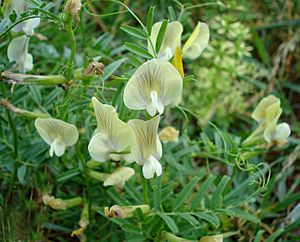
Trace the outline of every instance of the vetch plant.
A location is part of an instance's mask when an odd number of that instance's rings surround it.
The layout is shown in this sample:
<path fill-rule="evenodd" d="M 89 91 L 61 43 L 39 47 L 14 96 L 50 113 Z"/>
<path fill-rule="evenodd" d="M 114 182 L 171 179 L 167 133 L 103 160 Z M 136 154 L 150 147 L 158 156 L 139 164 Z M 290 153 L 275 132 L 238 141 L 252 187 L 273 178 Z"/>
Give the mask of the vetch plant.
<path fill-rule="evenodd" d="M 49 240 L 70 240 L 70 236 L 77 236 L 80 241 L 130 241 L 215 242 L 245 240 L 269 242 L 284 230 L 274 231 L 267 227 L 265 219 L 298 199 L 299 194 L 284 197 L 274 206 L 267 203 L 277 177 L 270 174 L 279 160 L 272 161 L 273 156 L 267 152 L 275 145 L 284 147 L 276 147 L 273 152 L 281 152 L 287 147 L 291 131 L 288 123 L 277 123 L 284 109 L 279 98 L 272 95 L 263 98 L 254 110 L 251 116 L 257 127 L 251 134 L 247 116 L 231 127 L 226 119 L 216 120 L 229 126 L 220 128 L 212 122 L 202 123 L 197 111 L 202 108 L 211 111 L 209 105 L 202 107 L 199 97 L 196 107 L 190 108 L 182 94 L 185 86 L 192 82 L 205 83 L 193 77 L 193 68 L 201 70 L 204 58 L 196 60 L 201 54 L 214 53 L 215 45 L 209 47 L 210 31 L 208 25 L 198 19 L 195 23 L 195 29 L 184 36 L 185 44 L 181 46 L 183 30 L 193 17 L 187 11 L 211 5 L 215 3 L 193 4 L 176 2 L 179 12 L 170 5 L 168 9 L 170 20 L 159 20 L 155 23 L 154 7 L 150 7 L 144 22 L 125 4 L 116 0 L 107 4 L 106 12 L 120 5 L 118 12 L 96 13 L 103 8 L 94 1 L 66 0 L 63 5 L 47 4 L 34 0 L 30 6 L 8 26 L 0 24 L 0 38 L 7 34 L 8 40 L 4 45 L 10 58 L 1 71 L 1 95 L 0 105 L 7 109 L 6 116 L 1 116 L 0 131 L 1 141 L 0 146 L 1 156 L 0 168 L 5 176 L 2 187 L 8 194 L 5 200 L 0 195 L 0 205 L 6 208 L 16 195 L 16 187 L 28 188 L 22 194 L 26 199 L 26 219 L 31 216 L 36 219 L 32 225 L 41 234 L 41 238 L 32 236 L 32 241 Z M 58 32 L 43 43 L 36 39 L 33 54 L 41 56 L 36 68 L 32 67 L 32 57 L 28 52 L 28 37 L 24 35 L 11 38 L 13 28 L 37 16 L 49 20 L 47 28 Z M 121 21 L 130 23 L 133 17 L 140 26 L 122 25 L 121 29 L 134 38 L 131 42 L 115 41 L 119 34 L 111 35 L 105 17 L 121 16 Z M 50 59 L 51 54 L 64 48 L 69 48 L 69 55 Z M 288 170 L 300 151 L 296 149 L 283 168 Z M 287 233 L 298 224 L 293 220 L 283 233 Z M 215 58 L 222 68 L 227 65 L 216 53 Z M 49 158 L 41 138 L 49 145 Z M 20 73 L 9 71 L 14 61 L 15 67 Z M 212 42 L 222 43 L 212 35 Z M 100 36 L 100 29 L 106 29 L 105 33 Z M 223 77 L 214 67 L 219 79 Z M 276 193 L 284 193 L 281 186 Z M 32 69 L 32 75 L 23 73 Z M 67 147 L 73 148 L 65 155 Z M 6 88 L 8 84 L 13 84 L 11 89 Z M 19 116 L 15 119 L 11 116 L 15 114 Z M 193 96 L 196 90 L 188 94 Z M 202 97 L 206 93 L 197 93 Z"/>

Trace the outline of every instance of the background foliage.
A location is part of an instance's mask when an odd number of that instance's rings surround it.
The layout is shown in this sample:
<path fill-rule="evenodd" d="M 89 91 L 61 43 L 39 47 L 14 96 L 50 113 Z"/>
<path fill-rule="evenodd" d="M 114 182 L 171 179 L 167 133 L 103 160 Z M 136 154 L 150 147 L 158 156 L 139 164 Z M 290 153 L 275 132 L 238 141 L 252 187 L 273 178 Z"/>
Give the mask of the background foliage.
<path fill-rule="evenodd" d="M 297 241 L 300 235 L 300 214 L 299 165 L 300 143 L 299 139 L 300 47 L 299 20 L 300 2 L 296 0 L 280 1 L 238 1 L 232 0 L 220 5 L 211 5 L 194 8 L 182 13 L 178 1 L 125 1 L 131 9 L 145 24 L 149 8 L 155 5 L 154 22 L 164 19 L 176 20 L 179 15 L 186 33 L 191 32 L 198 21 L 207 22 L 210 27 L 211 37 L 210 45 L 197 61 L 188 61 L 184 63 L 185 72 L 190 74 L 185 77 L 183 103 L 181 107 L 169 109 L 164 115 L 162 126 L 171 125 L 181 131 L 179 142 L 165 144 L 162 162 L 164 168 L 163 176 L 153 179 L 149 185 L 150 204 L 153 209 L 151 216 L 145 216 L 138 210 L 132 219 L 105 218 L 102 207 L 115 205 L 135 205 L 143 203 L 141 181 L 138 175 L 131 179 L 122 190 L 112 188 L 104 189 L 101 183 L 88 177 L 85 163 L 91 159 L 86 149 L 96 123 L 90 103 L 91 97 L 95 96 L 103 102 L 115 105 L 123 121 L 139 116 L 138 112 L 129 110 L 124 106 L 121 94 L 126 82 L 137 66 L 146 59 L 131 52 L 125 42 L 137 44 L 146 47 L 146 40 L 140 40 L 122 30 L 121 26 L 128 25 L 141 29 L 137 21 L 122 5 L 112 2 L 87 1 L 80 15 L 80 20 L 75 29 L 77 48 L 74 68 L 85 66 L 93 57 L 105 65 L 104 74 L 100 77 L 57 86 L 13 85 L 1 82 L 1 99 L 6 99 L 19 108 L 46 113 L 74 124 L 79 128 L 80 141 L 62 157 L 48 157 L 48 147 L 37 134 L 33 120 L 10 112 L 1 107 L 0 124 L 0 192 L 1 240 L 64 241 L 77 240 L 69 234 L 77 227 L 82 208 L 77 207 L 63 211 L 55 211 L 43 205 L 41 198 L 43 193 L 50 193 L 57 197 L 66 199 L 76 196 L 82 196 L 94 205 L 89 227 L 85 233 L 89 241 L 160 241 L 163 230 L 194 241 L 203 236 L 223 233 L 226 241 Z M 249 115 L 259 100 L 270 92 L 281 98 L 284 113 L 282 119 L 291 123 L 292 136 L 285 147 L 262 151 L 248 162 L 252 164 L 266 163 L 261 169 L 251 173 L 237 168 L 238 164 L 245 168 L 241 155 L 240 140 L 248 136 L 256 125 Z M 30 39 L 29 52 L 34 56 L 34 74 L 63 74 L 70 54 L 69 36 L 62 23 L 57 22 L 63 10 L 62 1 L 48 1 L 55 3 L 47 6 L 40 1 L 34 1 L 38 6 L 36 10 L 43 18 L 35 36 Z M 0 36 L 0 70 L 6 70 L 10 65 L 6 57 L 6 50 L 12 35 L 8 33 Z M 98 171 L 112 172 L 119 164 L 109 162 L 97 167 Z M 273 174 L 268 184 L 268 166 Z M 133 165 L 134 170 L 139 174 L 139 166 Z M 191 1 L 196 5 L 206 1 Z M 36 14 L 30 10 L 29 15 Z M 5 31 L 2 25 L 1 34 Z M 113 15 L 104 15 L 117 12 Z"/>

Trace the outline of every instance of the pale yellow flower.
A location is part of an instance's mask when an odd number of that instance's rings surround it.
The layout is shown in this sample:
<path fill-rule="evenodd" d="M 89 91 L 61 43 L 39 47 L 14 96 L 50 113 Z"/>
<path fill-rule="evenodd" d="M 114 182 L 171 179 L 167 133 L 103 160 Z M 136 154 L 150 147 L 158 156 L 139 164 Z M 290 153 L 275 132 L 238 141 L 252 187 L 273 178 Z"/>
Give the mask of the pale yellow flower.
<path fill-rule="evenodd" d="M 92 100 L 97 121 L 97 127 L 91 140 L 88 147 L 89 152 L 93 159 L 100 162 L 104 162 L 110 159 L 118 160 L 123 159 L 131 160 L 130 154 L 117 154 L 124 151 L 129 147 L 131 138 L 131 133 L 128 125 L 118 118 L 115 108 L 109 105 L 100 103 L 94 96 Z"/>
<path fill-rule="evenodd" d="M 160 116 L 156 116 L 150 120 L 146 121 L 135 119 L 128 122 L 129 126 L 131 127 L 133 139 L 131 147 L 131 153 L 133 158 L 136 163 L 143 167 L 142 169 L 144 177 L 147 179 L 153 178 L 155 173 L 159 176 L 162 174 L 162 167 L 159 161 L 162 155 L 162 146 L 160 142 L 159 138 L 157 134 L 158 124 L 159 126 Z"/>
<path fill-rule="evenodd" d="M 158 54 L 158 58 L 161 59 L 169 60 L 174 55 L 175 51 L 178 46 L 181 46 L 181 37 L 183 30 L 181 23 L 177 21 L 173 21 L 173 22 L 168 23 L 166 31 L 159 51 Z M 150 38 L 155 48 L 156 43 L 159 31 L 161 27 L 162 23 L 163 22 L 156 22 L 152 27 L 151 35 Z M 153 54 L 153 50 L 149 42 L 148 43 L 148 48 L 149 52 Z"/>
<path fill-rule="evenodd" d="M 183 57 L 190 59 L 195 59 L 199 57 L 203 51 L 208 45 L 209 39 L 210 34 L 208 25 L 206 23 L 198 22 L 198 23 L 193 32 L 187 41 L 184 45 L 182 49 L 183 53 Z"/>
<path fill-rule="evenodd" d="M 52 157 L 54 152 L 56 156 L 61 156 L 65 153 L 65 148 L 74 145 L 77 141 L 79 136 L 77 128 L 73 125 L 57 119 L 51 118 L 37 118 L 35 121 L 35 126 L 39 134 L 48 145 L 50 145 L 50 156 Z"/>
<path fill-rule="evenodd" d="M 165 106 L 172 104 L 180 97 L 182 93 L 183 83 L 181 75 L 173 65 L 167 61 L 163 60 L 153 59 L 154 60 L 148 61 L 140 66 L 133 75 L 128 82 L 125 88 L 123 97 L 124 103 L 128 108 L 136 110 L 141 110 L 145 109 L 153 117 L 157 112 L 162 115 Z"/>
<path fill-rule="evenodd" d="M 13 39 L 12 40 L 9 45 L 7 51 L 7 55 L 10 62 L 15 62 L 15 66 L 14 67 L 20 72 L 24 73 L 33 69 L 33 59 L 32 55 L 28 53 L 28 50 L 29 38 L 24 35 L 20 36 Z"/>

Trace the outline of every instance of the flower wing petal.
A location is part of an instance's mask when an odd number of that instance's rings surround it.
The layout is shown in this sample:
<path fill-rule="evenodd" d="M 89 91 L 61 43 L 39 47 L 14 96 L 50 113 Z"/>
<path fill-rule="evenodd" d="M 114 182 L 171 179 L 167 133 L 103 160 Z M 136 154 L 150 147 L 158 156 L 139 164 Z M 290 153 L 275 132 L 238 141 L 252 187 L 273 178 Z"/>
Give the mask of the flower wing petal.
<path fill-rule="evenodd" d="M 110 152 L 110 148 L 108 142 L 108 136 L 102 133 L 97 133 L 97 134 L 93 136 L 89 143 L 88 148 L 90 154 L 93 159 L 100 162 L 104 162 L 108 160 L 109 152 Z"/>

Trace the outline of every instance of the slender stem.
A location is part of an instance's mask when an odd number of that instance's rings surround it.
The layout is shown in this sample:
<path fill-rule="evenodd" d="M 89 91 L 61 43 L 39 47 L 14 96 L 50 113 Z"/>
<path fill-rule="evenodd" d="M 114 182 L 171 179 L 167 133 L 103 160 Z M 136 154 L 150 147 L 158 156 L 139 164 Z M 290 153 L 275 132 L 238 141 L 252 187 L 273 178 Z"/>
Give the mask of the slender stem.
<path fill-rule="evenodd" d="M 82 202 L 82 197 L 76 197 L 74 198 L 73 198 L 65 200 L 64 199 L 65 204 L 66 202 L 67 208 L 70 208 L 81 204 Z"/>
<path fill-rule="evenodd" d="M 13 156 L 16 160 L 18 157 L 18 137 L 16 127 L 11 115 L 11 113 L 7 110 L 6 109 L 9 124 L 11 128 L 13 133 L 14 149 L 14 154 Z M 8 193 L 6 202 L 7 202 L 13 188 L 17 174 L 17 168 L 18 170 L 17 162 L 15 162 L 13 166 L 13 174 L 11 182 Z M 4 86 L 3 84 L 1 85 L 2 93 L 3 97 L 6 98 L 6 91 Z"/>
<path fill-rule="evenodd" d="M 88 175 L 93 178 L 99 181 L 103 181 L 101 182 L 105 181 L 105 179 L 110 175 L 107 173 L 101 173 L 96 171 L 90 170 L 89 172 L 88 170 Z"/>
<path fill-rule="evenodd" d="M 70 56 L 68 62 L 66 74 L 67 80 L 71 80 L 72 76 L 73 69 L 74 65 L 74 61 L 76 52 L 76 42 L 75 37 L 72 26 L 72 20 L 71 18 L 67 24 L 67 30 L 69 34 L 70 41 L 70 45 L 71 51 Z"/>
<path fill-rule="evenodd" d="M 141 171 L 141 175 L 143 187 L 143 192 L 144 204 L 148 204 L 149 205 L 148 189 L 148 180 L 145 178 L 144 177 L 142 172 L 142 168 Z"/>

